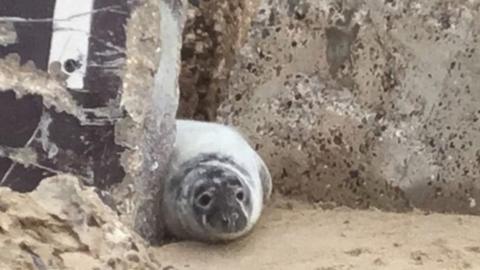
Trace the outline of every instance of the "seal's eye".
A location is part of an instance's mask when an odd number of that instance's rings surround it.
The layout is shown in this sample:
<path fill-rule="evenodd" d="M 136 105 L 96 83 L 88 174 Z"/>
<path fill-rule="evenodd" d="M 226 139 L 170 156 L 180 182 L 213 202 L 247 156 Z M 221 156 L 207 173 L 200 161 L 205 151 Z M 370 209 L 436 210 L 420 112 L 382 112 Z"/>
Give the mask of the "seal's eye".
<path fill-rule="evenodd" d="M 210 204 L 212 200 L 212 196 L 210 194 L 204 193 L 199 197 L 197 201 L 200 206 L 203 207 L 208 207 Z"/>
<path fill-rule="evenodd" d="M 238 191 L 236 194 L 236 196 L 239 201 L 243 201 L 244 199 L 244 192 L 242 191 Z"/>

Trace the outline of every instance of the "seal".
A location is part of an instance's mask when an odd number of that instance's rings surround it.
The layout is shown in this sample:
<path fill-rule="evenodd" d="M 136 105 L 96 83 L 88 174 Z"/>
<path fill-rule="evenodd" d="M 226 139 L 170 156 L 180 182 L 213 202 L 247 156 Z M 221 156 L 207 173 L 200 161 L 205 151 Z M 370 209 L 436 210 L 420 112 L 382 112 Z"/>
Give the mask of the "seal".
<path fill-rule="evenodd" d="M 208 242 L 221 242 L 230 241 L 246 235 L 250 232 L 260 217 L 264 204 L 269 200 L 272 190 L 272 180 L 268 168 L 262 159 L 239 132 L 231 127 L 215 123 L 186 120 L 176 120 L 177 128 L 175 146 L 170 162 L 168 175 L 164 181 L 162 201 L 162 212 L 168 234 L 178 239 Z"/>

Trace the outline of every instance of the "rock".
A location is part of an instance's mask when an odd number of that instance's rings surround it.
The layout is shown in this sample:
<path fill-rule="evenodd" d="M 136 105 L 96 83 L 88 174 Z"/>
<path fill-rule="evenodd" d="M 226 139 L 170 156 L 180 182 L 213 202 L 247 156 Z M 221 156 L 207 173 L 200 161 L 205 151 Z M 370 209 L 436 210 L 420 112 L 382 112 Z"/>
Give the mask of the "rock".
<path fill-rule="evenodd" d="M 363 208 L 372 206 L 388 210 L 405 210 L 415 207 L 432 210 L 479 214 L 480 188 L 476 182 L 480 176 L 480 131 L 477 124 L 480 117 L 479 38 L 480 24 L 478 20 L 480 3 L 473 1 L 359 1 L 263 0 L 258 8 L 245 45 L 238 49 L 226 93 L 228 97 L 220 104 L 218 120 L 234 125 L 249 136 L 272 170 L 275 189 L 283 194 L 312 202 L 329 202 Z"/>
<path fill-rule="evenodd" d="M 29 269 L 36 270 L 59 269 L 160 269 L 160 263 L 150 256 L 144 241 L 121 222 L 116 214 L 99 199 L 93 188 L 83 186 L 76 177 L 65 175 L 60 175 L 43 180 L 35 191 L 27 194 L 21 194 L 4 187 L 0 188 L 0 268 L 5 270 L 12 269 Z"/>

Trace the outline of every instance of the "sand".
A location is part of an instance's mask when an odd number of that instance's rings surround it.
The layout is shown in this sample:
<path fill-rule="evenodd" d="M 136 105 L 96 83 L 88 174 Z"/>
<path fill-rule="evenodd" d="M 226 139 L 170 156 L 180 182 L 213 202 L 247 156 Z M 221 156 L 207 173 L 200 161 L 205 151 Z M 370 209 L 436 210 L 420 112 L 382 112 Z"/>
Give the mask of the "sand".
<path fill-rule="evenodd" d="M 480 217 L 437 214 L 413 213 L 400 214 L 392 213 L 384 213 L 372 210 L 364 211 L 339 208 L 331 210 L 314 209 L 308 205 L 296 204 L 291 207 L 274 206 L 266 210 L 260 222 L 252 234 L 245 238 L 227 245 L 208 245 L 186 242 L 174 243 L 155 249 L 154 253 L 163 264 L 165 269 L 245 270 L 249 269 L 302 270 L 322 270 L 377 269 L 402 270 L 411 269 L 439 270 L 456 269 L 480 269 Z"/>

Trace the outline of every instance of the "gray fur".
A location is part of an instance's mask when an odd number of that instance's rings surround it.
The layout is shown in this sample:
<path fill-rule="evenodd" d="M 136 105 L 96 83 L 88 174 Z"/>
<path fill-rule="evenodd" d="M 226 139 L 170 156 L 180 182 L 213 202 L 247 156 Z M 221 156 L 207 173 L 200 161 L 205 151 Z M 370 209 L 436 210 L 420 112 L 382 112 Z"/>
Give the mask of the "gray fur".
<path fill-rule="evenodd" d="M 272 190 L 271 177 L 267 167 L 260 157 L 236 131 L 228 127 L 217 124 L 177 120 L 177 137 L 176 146 L 172 157 L 168 176 L 165 182 L 162 205 L 165 222 L 169 233 L 176 238 L 209 242 L 233 240 L 249 233 L 258 219 L 263 207 L 262 202 L 268 201 Z"/>

